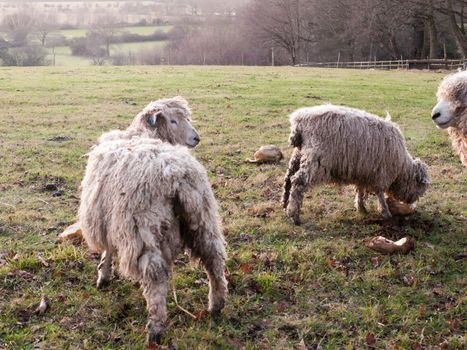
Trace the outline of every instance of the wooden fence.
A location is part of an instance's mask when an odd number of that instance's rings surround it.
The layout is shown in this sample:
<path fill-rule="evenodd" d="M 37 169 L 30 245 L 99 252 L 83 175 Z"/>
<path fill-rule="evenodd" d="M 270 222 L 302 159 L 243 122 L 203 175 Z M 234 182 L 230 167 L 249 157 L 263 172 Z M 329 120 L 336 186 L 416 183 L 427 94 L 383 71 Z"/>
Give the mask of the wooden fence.
<path fill-rule="evenodd" d="M 428 59 L 423 60 L 399 60 L 377 61 L 346 62 L 313 62 L 297 65 L 303 67 L 339 68 L 356 69 L 380 69 L 384 70 L 405 69 L 421 69 L 436 70 L 440 69 L 447 70 L 455 70 L 459 68 L 463 69 L 467 69 L 467 61 L 462 60 Z"/>

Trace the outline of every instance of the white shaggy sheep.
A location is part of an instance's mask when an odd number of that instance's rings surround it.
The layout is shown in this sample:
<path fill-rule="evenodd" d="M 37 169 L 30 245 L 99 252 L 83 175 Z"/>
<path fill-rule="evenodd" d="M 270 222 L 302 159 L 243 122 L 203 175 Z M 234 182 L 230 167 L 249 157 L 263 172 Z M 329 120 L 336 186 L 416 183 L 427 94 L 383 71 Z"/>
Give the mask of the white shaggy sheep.
<path fill-rule="evenodd" d="M 430 181 L 427 172 L 427 166 L 418 159 L 413 160 L 406 148 L 403 136 L 396 124 L 363 111 L 351 108 L 328 105 L 299 109 L 291 114 L 290 119 L 291 126 L 290 143 L 295 147 L 285 179 L 282 205 L 296 224 L 300 224 L 300 210 L 305 189 L 323 183 L 353 184 L 356 188 L 356 209 L 365 212 L 364 201 L 369 192 L 377 195 L 380 208 L 384 217 L 390 217 L 391 215 L 384 197 L 385 192 L 398 200 L 408 203 L 413 203 L 425 192 Z"/>
<path fill-rule="evenodd" d="M 178 253 L 186 249 L 192 257 L 201 261 L 209 277 L 209 311 L 217 315 L 223 308 L 227 292 L 227 283 L 224 273 L 226 256 L 223 237 L 217 212 L 217 204 L 208 180 L 207 172 L 184 147 L 170 144 L 148 136 L 156 124 L 159 133 L 161 123 L 170 128 L 170 116 L 173 111 L 166 105 L 140 113 L 127 131 L 109 133 L 100 138 L 100 142 L 90 153 L 85 175 L 83 180 L 79 217 L 84 238 L 91 249 L 103 253 L 99 268 L 98 287 L 109 281 L 111 274 L 112 255 L 118 257 L 120 273 L 141 283 L 148 310 L 148 341 L 159 343 L 165 327 L 166 315 L 166 296 L 173 262 Z M 169 129 L 167 140 L 184 140 L 175 129 Z M 184 144 L 193 145 L 194 138 L 190 132 L 183 132 L 187 137 Z M 145 138 L 137 135 L 135 125 L 139 126 Z M 187 119 L 186 125 L 193 129 Z M 144 123 L 148 123 L 147 132 Z"/>
<path fill-rule="evenodd" d="M 198 144 L 200 140 L 197 132 L 190 123 L 191 111 L 186 100 L 178 96 L 167 99 L 162 99 L 149 103 L 134 119 L 129 127 L 125 130 L 114 130 L 104 134 L 99 138 L 98 143 L 115 140 L 130 139 L 136 136 L 153 138 L 168 142 L 173 145 L 178 144 L 194 147 Z"/>
<path fill-rule="evenodd" d="M 447 129 L 451 138 L 453 147 L 459 155 L 463 165 L 467 166 L 467 70 L 449 75 L 443 79 L 438 89 L 437 95 L 438 101 L 432 112 L 432 119 L 439 129 Z"/>

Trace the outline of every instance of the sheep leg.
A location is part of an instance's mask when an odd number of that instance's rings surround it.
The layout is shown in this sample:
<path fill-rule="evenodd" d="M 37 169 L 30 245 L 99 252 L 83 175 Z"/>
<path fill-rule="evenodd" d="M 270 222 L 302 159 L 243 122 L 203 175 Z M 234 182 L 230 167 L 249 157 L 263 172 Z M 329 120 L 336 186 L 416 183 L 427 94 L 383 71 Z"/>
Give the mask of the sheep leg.
<path fill-rule="evenodd" d="M 168 289 L 168 282 L 170 274 L 170 265 L 165 262 L 161 256 L 160 252 L 151 251 L 143 254 L 139 259 L 139 267 L 142 278 L 141 283 L 143 290 L 143 295 L 147 303 L 148 321 L 146 328 L 148 335 L 148 344 L 161 343 L 163 334 L 165 330 L 165 323 L 167 319 L 166 300 Z"/>
<path fill-rule="evenodd" d="M 355 203 L 355 207 L 358 212 L 365 214 L 367 213 L 367 209 L 365 207 L 365 201 L 367 197 L 365 191 L 358 187 L 356 187 Z"/>
<path fill-rule="evenodd" d="M 384 194 L 384 192 L 379 192 L 377 193 L 378 203 L 378 207 L 384 219 L 387 219 L 392 217 L 392 215 L 390 211 L 389 210 Z"/>
<path fill-rule="evenodd" d="M 296 173 L 291 179 L 292 184 L 290 194 L 290 200 L 287 207 L 286 212 L 288 216 L 292 218 L 295 225 L 301 225 L 300 216 L 300 211 L 303 200 L 304 193 L 306 189 L 312 185 L 312 182 L 316 182 L 319 178 L 318 174 L 319 168 L 319 161 L 314 163 L 313 159 L 308 159 L 302 156 L 299 169 Z"/>
<path fill-rule="evenodd" d="M 224 307 L 227 294 L 228 290 L 227 285 L 227 281 L 224 274 L 225 266 L 225 262 L 224 258 L 219 255 L 213 259 L 203 262 L 209 281 L 209 305 L 208 310 L 213 316 L 217 317 L 220 313 Z"/>
<path fill-rule="evenodd" d="M 202 244 L 196 245 L 193 249 L 194 256 L 199 256 L 202 264 L 207 274 L 209 281 L 209 303 L 208 310 L 213 316 L 218 317 L 224 306 L 228 290 L 227 285 L 227 281 L 225 277 L 225 252 L 223 240 L 214 236 L 212 237 L 205 237 Z"/>
<path fill-rule="evenodd" d="M 108 251 L 104 251 L 101 256 L 101 260 L 98 266 L 98 276 L 96 286 L 99 289 L 107 285 L 111 278 L 112 270 L 112 254 Z"/>
<path fill-rule="evenodd" d="M 284 209 L 286 209 L 288 205 L 291 187 L 292 185 L 291 178 L 300 168 L 300 163 L 301 153 L 299 148 L 295 148 L 291 157 L 284 181 L 283 189 L 283 193 L 281 201 L 281 204 Z"/>

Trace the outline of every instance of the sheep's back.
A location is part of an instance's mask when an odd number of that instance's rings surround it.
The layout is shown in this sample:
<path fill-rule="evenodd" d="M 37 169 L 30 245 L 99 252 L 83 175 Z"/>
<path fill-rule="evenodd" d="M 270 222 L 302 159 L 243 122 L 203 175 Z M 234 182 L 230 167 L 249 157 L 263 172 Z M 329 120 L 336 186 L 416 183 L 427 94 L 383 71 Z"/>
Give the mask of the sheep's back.
<path fill-rule="evenodd" d="M 302 148 L 309 151 L 319 161 L 321 166 L 326 169 L 332 181 L 340 183 L 351 183 L 366 186 L 373 183 L 377 188 L 390 183 L 397 177 L 398 171 L 407 161 L 408 155 L 403 137 L 397 126 L 393 123 L 366 112 L 351 108 L 327 105 L 302 109 L 294 113 L 291 117 L 292 128 L 299 128 L 302 136 Z"/>
<path fill-rule="evenodd" d="M 95 147 L 90 154 L 87 169 L 82 185 L 82 200 L 80 208 L 80 220 L 83 227 L 83 233 L 89 245 L 103 251 L 110 246 L 117 248 L 131 241 L 133 244 L 150 246 L 164 240 L 174 240 L 170 245 L 180 245 L 180 238 L 173 236 L 175 217 L 172 203 L 179 183 L 187 176 L 192 176 L 203 169 L 185 148 L 165 144 L 157 140 L 145 139 L 134 139 L 105 142 Z M 139 235 L 140 241 L 131 238 L 135 235 Z M 169 238 L 165 236 L 168 231 L 173 232 Z M 135 247 L 136 251 L 142 247 Z"/>

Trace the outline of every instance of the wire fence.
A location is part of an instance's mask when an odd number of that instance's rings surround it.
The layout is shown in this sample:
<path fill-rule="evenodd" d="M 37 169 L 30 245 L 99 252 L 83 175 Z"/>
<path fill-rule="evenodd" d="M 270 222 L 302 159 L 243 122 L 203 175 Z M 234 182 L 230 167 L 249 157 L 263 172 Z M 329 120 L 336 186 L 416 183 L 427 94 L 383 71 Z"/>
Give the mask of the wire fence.
<path fill-rule="evenodd" d="M 311 62 L 297 65 L 303 67 L 340 68 L 355 69 L 378 69 L 385 70 L 408 69 L 446 70 L 467 69 L 467 60 L 455 59 L 457 60 L 447 59 L 435 59 L 413 60 L 409 59 L 405 60 L 401 59 L 402 60 L 370 61 L 346 62 Z"/>

